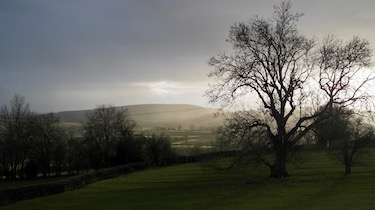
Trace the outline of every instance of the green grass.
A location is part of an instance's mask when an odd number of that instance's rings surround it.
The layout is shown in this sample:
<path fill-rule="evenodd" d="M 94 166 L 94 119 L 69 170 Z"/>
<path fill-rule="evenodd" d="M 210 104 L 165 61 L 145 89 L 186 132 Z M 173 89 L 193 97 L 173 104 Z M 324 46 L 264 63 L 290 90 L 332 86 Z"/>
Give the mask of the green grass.
<path fill-rule="evenodd" d="M 375 167 L 374 156 L 368 156 L 367 165 L 353 168 L 352 174 L 348 176 L 343 176 L 344 168 L 340 165 L 335 164 L 331 159 L 322 153 L 309 152 L 304 154 L 305 162 L 300 169 L 289 165 L 290 177 L 278 180 L 267 179 L 268 169 L 264 167 L 256 168 L 249 168 L 244 174 L 237 171 L 228 173 L 220 173 L 210 170 L 203 170 L 199 164 L 188 164 L 159 168 L 154 168 L 95 183 L 76 191 L 20 202 L 15 204 L 1 207 L 1 209 L 217 209 L 359 209 L 375 209 Z M 255 180 L 257 183 L 245 183 L 247 179 Z"/>

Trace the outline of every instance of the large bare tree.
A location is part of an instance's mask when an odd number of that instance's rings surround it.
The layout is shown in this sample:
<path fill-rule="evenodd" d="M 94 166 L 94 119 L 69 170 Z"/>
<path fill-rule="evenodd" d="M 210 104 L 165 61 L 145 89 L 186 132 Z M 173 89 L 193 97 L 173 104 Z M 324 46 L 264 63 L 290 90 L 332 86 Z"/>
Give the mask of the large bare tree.
<path fill-rule="evenodd" d="M 224 108 L 235 103 L 241 99 L 255 97 L 260 106 L 258 112 L 264 115 L 249 114 L 245 124 L 242 120 L 238 125 L 248 130 L 265 130 L 275 155 L 274 163 L 269 164 L 271 170 L 270 177 L 281 178 L 289 175 L 286 168 L 286 162 L 290 148 L 299 141 L 318 122 L 316 118 L 334 105 L 345 106 L 350 106 L 368 98 L 367 94 L 362 90 L 372 79 L 371 75 L 363 77 L 360 70 L 371 65 L 371 51 L 368 41 L 355 37 L 346 43 L 333 36 L 326 37 L 320 45 L 316 39 L 309 39 L 299 34 L 297 27 L 298 20 L 302 15 L 291 11 L 291 2 L 283 2 L 274 7 L 273 17 L 267 19 L 256 16 L 245 23 L 236 23 L 231 26 L 228 41 L 233 46 L 233 51 L 229 54 L 222 53 L 210 59 L 209 63 L 213 68 L 209 76 L 214 78 L 215 83 L 210 85 L 207 95 L 211 103 L 219 104 Z M 318 111 L 312 111 L 314 107 L 319 107 Z"/>

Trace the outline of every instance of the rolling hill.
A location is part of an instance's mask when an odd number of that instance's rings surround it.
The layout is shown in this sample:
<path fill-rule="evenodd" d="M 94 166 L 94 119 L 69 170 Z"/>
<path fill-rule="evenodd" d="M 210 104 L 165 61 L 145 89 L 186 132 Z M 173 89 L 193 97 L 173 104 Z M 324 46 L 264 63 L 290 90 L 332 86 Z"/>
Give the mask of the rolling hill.
<path fill-rule="evenodd" d="M 137 105 L 121 106 L 116 108 L 124 108 L 128 109 L 132 117 L 137 123 L 140 127 L 144 128 L 165 127 L 176 127 L 181 126 L 186 128 L 192 126 L 192 124 L 195 128 L 202 127 L 217 127 L 222 123 L 223 117 L 214 117 L 214 115 L 217 111 L 216 109 L 206 108 L 194 105 L 182 104 L 145 104 L 141 105 Z M 77 123 L 84 123 L 87 113 L 94 111 L 92 110 L 83 110 L 79 111 L 67 111 L 56 113 L 55 114 L 62 122 Z"/>

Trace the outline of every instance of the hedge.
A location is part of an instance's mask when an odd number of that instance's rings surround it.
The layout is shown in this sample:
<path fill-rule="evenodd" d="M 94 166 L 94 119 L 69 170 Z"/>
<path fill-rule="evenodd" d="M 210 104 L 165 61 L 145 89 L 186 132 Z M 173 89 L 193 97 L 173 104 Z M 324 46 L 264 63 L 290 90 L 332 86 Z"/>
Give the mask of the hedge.
<path fill-rule="evenodd" d="M 61 193 L 78 189 L 88 184 L 96 182 L 101 180 L 113 178 L 121 175 L 131 173 L 134 171 L 141 170 L 146 168 L 150 165 L 146 162 L 139 162 L 105 169 L 91 173 L 83 174 L 52 182 L 36 185 L 17 188 L 4 190 L 0 191 L 0 206 L 9 204 L 24 200 L 45 196 Z M 233 151 L 225 151 L 219 152 L 208 153 L 192 156 L 177 156 L 174 163 L 186 163 L 197 162 L 216 157 L 221 156 L 225 157 L 234 155 L 237 152 Z"/>
<path fill-rule="evenodd" d="M 36 185 L 4 190 L 0 191 L 0 206 L 9 204 L 28 199 L 56 194 L 74 190 L 82 187 L 88 184 L 96 182 L 102 180 L 116 177 L 121 175 L 130 173 L 134 171 L 143 169 L 147 167 L 147 162 L 140 162 L 138 163 L 129 164 L 105 169 L 91 173 L 79 175 L 60 180 L 55 181 L 50 183 L 47 183 Z"/>

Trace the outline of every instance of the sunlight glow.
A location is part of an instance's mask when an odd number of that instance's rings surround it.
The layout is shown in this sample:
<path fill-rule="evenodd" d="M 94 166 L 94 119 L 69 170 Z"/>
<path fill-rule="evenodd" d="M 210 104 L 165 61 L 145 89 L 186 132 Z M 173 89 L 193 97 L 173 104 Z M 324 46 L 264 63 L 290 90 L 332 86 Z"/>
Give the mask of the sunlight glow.
<path fill-rule="evenodd" d="M 139 86 L 143 86 L 148 88 L 151 93 L 159 96 L 163 96 L 182 95 L 194 93 L 203 94 L 203 93 L 206 88 L 206 84 L 194 83 L 186 83 L 171 81 L 159 81 L 157 82 L 145 82 L 137 83 L 134 85 Z"/>

